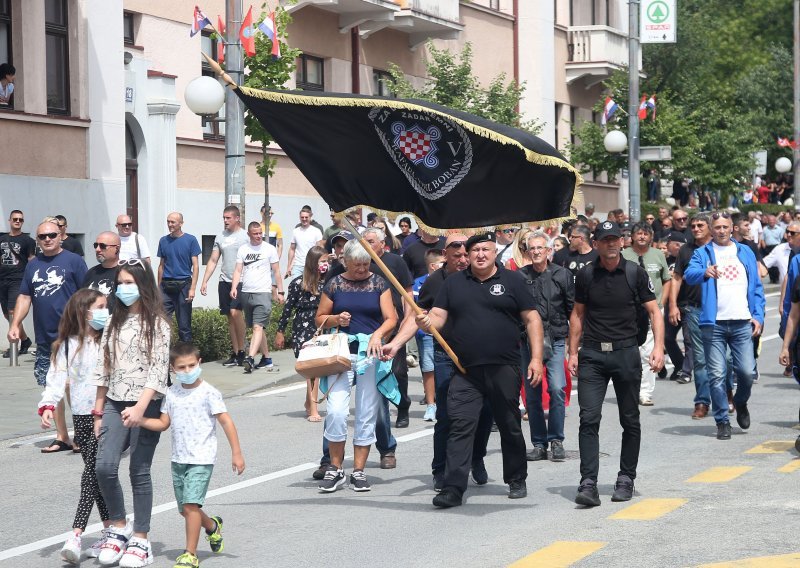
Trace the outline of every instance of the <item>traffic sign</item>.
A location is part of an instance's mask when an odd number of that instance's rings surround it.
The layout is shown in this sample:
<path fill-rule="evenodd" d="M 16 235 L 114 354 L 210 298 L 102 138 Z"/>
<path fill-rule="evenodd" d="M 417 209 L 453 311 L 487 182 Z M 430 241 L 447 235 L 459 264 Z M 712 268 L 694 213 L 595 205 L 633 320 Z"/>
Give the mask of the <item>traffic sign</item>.
<path fill-rule="evenodd" d="M 640 43 L 676 43 L 676 0 L 641 0 L 640 25 Z"/>

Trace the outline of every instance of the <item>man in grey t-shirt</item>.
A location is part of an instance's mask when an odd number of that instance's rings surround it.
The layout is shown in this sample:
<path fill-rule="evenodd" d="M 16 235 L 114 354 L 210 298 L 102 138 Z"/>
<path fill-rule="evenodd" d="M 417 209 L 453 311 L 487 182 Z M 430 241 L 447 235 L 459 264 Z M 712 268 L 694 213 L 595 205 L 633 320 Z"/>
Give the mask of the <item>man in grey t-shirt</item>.
<path fill-rule="evenodd" d="M 236 263 L 236 256 L 240 247 L 250 241 L 246 232 L 241 226 L 239 209 L 235 206 L 231 205 L 225 208 L 223 212 L 224 231 L 216 237 L 211 255 L 206 265 L 200 291 L 203 296 L 207 295 L 207 285 L 221 257 L 221 272 L 218 287 L 218 293 L 221 313 L 227 317 L 232 347 L 231 357 L 222 364 L 225 366 L 241 366 L 244 360 L 245 326 L 240 301 L 231 297 L 231 286 Z"/>

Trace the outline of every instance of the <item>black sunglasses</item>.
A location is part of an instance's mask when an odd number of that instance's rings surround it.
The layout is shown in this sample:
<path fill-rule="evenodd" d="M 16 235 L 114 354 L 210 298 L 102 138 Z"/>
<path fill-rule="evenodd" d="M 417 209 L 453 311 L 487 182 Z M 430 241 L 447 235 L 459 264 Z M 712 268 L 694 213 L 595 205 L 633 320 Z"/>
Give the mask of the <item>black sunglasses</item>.
<path fill-rule="evenodd" d="M 715 212 L 711 215 L 712 219 L 717 220 L 720 218 L 728 219 L 732 218 L 731 217 L 730 213 L 726 212 L 722 211 L 724 212 Z"/>
<path fill-rule="evenodd" d="M 131 227 L 132 225 L 132 223 L 119 223 L 118 225 L 121 227 Z"/>
<path fill-rule="evenodd" d="M 101 250 L 105 250 L 109 247 L 113 247 L 115 246 L 119 248 L 120 246 L 121 245 L 110 244 L 95 242 L 94 244 L 93 242 L 93 248 L 98 248 L 98 246 Z"/>
<path fill-rule="evenodd" d="M 466 245 L 466 241 L 454 241 L 448 244 L 447 244 L 445 248 L 460 248 Z"/>
<path fill-rule="evenodd" d="M 38 239 L 43 241 L 48 239 L 51 240 L 55 239 L 59 237 L 59 233 L 55 232 L 50 232 L 52 233 L 37 234 Z"/>
<path fill-rule="evenodd" d="M 798 234 L 800 234 L 800 232 L 796 231 L 785 230 L 785 234 L 789 236 L 794 236 Z"/>

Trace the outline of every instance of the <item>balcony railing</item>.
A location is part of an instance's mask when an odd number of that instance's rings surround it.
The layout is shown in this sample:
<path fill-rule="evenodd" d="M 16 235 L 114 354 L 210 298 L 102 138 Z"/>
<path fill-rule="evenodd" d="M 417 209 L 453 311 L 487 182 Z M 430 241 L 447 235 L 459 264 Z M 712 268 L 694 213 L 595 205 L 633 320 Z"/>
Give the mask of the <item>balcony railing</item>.
<path fill-rule="evenodd" d="M 419 14 L 442 20 L 458 23 L 460 15 L 459 10 L 459 0 L 396 0 L 396 3 L 404 10 L 410 10 Z"/>
<path fill-rule="evenodd" d="M 627 34 L 619 30 L 606 26 L 570 26 L 568 32 L 569 52 L 567 66 L 567 82 L 570 84 L 580 79 L 584 79 L 589 86 L 608 78 L 613 72 L 626 66 L 628 62 L 628 39 Z M 641 71 L 641 53 L 640 51 L 638 66 Z"/>

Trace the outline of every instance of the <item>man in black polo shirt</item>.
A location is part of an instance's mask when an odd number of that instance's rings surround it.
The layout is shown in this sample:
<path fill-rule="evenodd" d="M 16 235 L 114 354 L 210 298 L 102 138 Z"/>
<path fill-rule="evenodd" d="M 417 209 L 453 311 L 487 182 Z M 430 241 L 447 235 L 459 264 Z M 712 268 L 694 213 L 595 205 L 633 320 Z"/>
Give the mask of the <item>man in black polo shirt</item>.
<path fill-rule="evenodd" d="M 654 347 L 649 359 L 650 368 L 656 372 L 662 368 L 664 357 L 663 317 L 658 307 L 653 286 L 646 271 L 636 264 L 636 290 L 631 290 L 626 272 L 628 262 L 621 256 L 622 232 L 616 223 L 607 220 L 596 228 L 594 246 L 599 255 L 598 261 L 580 271 L 576 279 L 575 303 L 570 320 L 569 349 L 569 367 L 572 374 L 578 376 L 578 397 L 580 409 L 579 443 L 581 463 L 581 481 L 575 501 L 578 505 L 600 506 L 597 482 L 599 467 L 599 430 L 602 406 L 610 379 L 613 383 L 618 403 L 620 422 L 623 428 L 620 467 L 612 501 L 627 501 L 632 497 L 641 439 L 639 419 L 639 396 L 642 370 L 638 347 L 636 295 L 648 313 L 654 336 Z M 582 337 L 582 349 L 578 352 Z"/>
<path fill-rule="evenodd" d="M 520 327 L 525 324 L 533 357 L 525 374 L 535 387 L 542 380 L 543 327 L 541 319 L 535 309 L 535 300 L 527 290 L 524 277 L 497 264 L 497 250 L 492 233 L 471 236 L 465 243 L 471 267 L 447 278 L 429 313 L 417 317 L 418 324 L 427 332 L 433 327 L 446 333 L 445 337 L 467 371 L 466 375 L 456 372 L 451 381 L 447 401 L 450 423 L 443 491 L 433 499 L 433 504 L 438 507 L 451 507 L 461 505 L 471 465 L 475 432 L 485 397 L 489 399 L 494 417 L 501 436 L 504 482 L 510 485 L 509 498 L 521 498 L 527 495 L 525 480 L 527 476 L 526 445 L 521 429 L 519 398 L 521 383 L 519 337 Z"/>
<path fill-rule="evenodd" d="M 83 281 L 82 287 L 96 290 L 106 296 L 108 312 L 113 312 L 115 304 L 116 278 L 121 242 L 117 233 L 107 231 L 99 234 L 93 247 L 98 264 L 87 271 Z"/>

